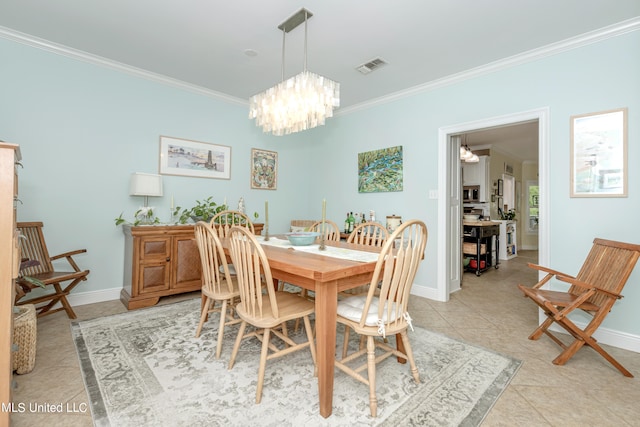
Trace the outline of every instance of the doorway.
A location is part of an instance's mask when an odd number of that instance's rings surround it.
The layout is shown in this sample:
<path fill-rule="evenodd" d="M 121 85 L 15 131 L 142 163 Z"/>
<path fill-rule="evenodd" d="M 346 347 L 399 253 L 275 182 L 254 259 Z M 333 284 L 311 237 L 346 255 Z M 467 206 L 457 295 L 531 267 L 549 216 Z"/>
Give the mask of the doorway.
<path fill-rule="evenodd" d="M 549 139 L 548 135 L 549 117 L 548 107 L 539 109 L 445 127 L 439 129 L 439 177 L 438 228 L 439 232 L 438 243 L 438 260 L 437 289 L 433 299 L 440 301 L 448 301 L 450 293 L 460 289 L 461 269 L 459 244 L 461 235 L 459 216 L 452 215 L 460 210 L 459 174 L 460 166 L 459 149 L 460 139 L 454 136 L 477 130 L 510 125 L 530 121 L 538 121 L 538 185 L 539 189 L 538 204 L 538 225 L 539 259 L 542 264 L 548 263 L 549 228 L 548 223 L 548 169 L 549 163 L 548 154 Z"/>

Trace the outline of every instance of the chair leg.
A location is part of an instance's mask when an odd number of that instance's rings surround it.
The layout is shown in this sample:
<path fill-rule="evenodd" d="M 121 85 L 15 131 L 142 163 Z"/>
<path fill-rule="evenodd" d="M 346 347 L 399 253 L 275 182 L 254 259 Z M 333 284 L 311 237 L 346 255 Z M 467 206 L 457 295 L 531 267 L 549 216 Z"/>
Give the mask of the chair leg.
<path fill-rule="evenodd" d="M 401 332 L 401 336 L 404 347 L 404 351 L 409 361 L 411 373 L 416 383 L 420 383 L 419 373 L 414 359 L 412 350 L 406 330 Z"/>
<path fill-rule="evenodd" d="M 313 331 L 309 317 L 305 315 L 304 320 L 305 326 L 309 343 L 310 350 L 312 355 L 312 359 L 314 364 L 314 376 L 317 376 L 317 358 L 313 335 Z"/>
<path fill-rule="evenodd" d="M 216 359 L 219 359 L 221 354 L 222 345 L 224 334 L 224 329 L 226 321 L 227 309 L 227 300 L 223 300 L 221 309 L 220 314 L 220 318 L 216 350 Z"/>
<path fill-rule="evenodd" d="M 235 362 L 236 357 L 243 338 L 247 323 L 243 320 L 240 325 L 238 333 L 230 359 L 228 367 L 229 370 L 232 369 Z"/>
<path fill-rule="evenodd" d="M 197 338 L 200 336 L 202 328 L 206 320 L 207 316 L 208 313 L 211 308 L 214 308 L 209 304 L 215 304 L 216 303 L 209 299 L 211 298 L 205 296 L 205 298 L 204 302 L 201 307 L 201 315 L 195 336 Z"/>
<path fill-rule="evenodd" d="M 348 344 L 350 333 L 350 327 L 346 325 L 345 324 L 345 328 L 343 346 L 342 359 L 346 359 L 348 352 Z"/>
<path fill-rule="evenodd" d="M 367 349 L 368 371 L 368 378 L 370 397 L 370 406 L 371 416 L 375 418 L 377 415 L 377 400 L 375 388 L 376 386 L 376 368 L 375 351 L 376 347 L 373 336 L 367 336 Z"/>
<path fill-rule="evenodd" d="M 549 326 L 553 323 L 554 319 L 550 317 L 547 317 L 543 323 L 528 337 L 531 340 L 535 340 L 539 339 L 542 335 L 544 333 L 545 333 Z"/>
<path fill-rule="evenodd" d="M 265 328 L 263 338 L 259 369 L 258 376 L 258 380 L 256 394 L 256 404 L 259 404 L 261 401 L 263 385 L 264 385 L 264 376 L 265 372 L 269 346 L 270 336 L 270 332 L 271 332 L 269 328 Z"/>

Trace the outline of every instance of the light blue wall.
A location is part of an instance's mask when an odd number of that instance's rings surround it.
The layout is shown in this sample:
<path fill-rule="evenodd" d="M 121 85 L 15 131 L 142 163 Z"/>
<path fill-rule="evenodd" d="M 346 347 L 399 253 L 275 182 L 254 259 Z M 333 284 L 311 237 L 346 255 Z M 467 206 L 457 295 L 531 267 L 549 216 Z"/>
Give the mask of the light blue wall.
<path fill-rule="evenodd" d="M 21 145 L 24 167 L 19 174 L 19 193 L 18 221 L 41 220 L 45 225 L 45 234 L 51 254 L 84 247 L 89 251 L 78 260 L 82 267 L 91 269 L 90 281 L 77 288 L 77 292 L 94 291 L 122 287 L 124 247 L 122 229 L 114 225 L 114 219 L 122 212 L 132 221 L 135 210 L 144 203 L 141 197 L 129 197 L 129 177 L 132 172 L 158 173 L 159 159 L 159 135 L 165 135 L 232 146 L 231 180 L 163 176 L 164 198 L 150 198 L 150 205 L 157 207 L 161 219 L 168 220 L 172 194 L 176 205 L 185 206 L 211 195 L 221 204 L 225 198 L 234 208 L 241 196 L 245 198 L 247 213 L 260 212 L 259 222 L 264 222 L 264 201 L 269 200 L 272 232 L 286 231 L 290 217 L 306 218 L 309 193 L 309 164 L 297 161 L 310 143 L 305 137 L 293 143 L 266 136 L 247 119 L 247 107 L 238 106 L 41 50 L 0 39 L 0 56 L 5 59 L 0 69 L 0 139 Z M 277 191 L 251 190 L 249 181 L 250 151 L 252 147 L 277 151 L 281 166 Z"/>
<path fill-rule="evenodd" d="M 576 275 L 595 237 L 640 243 L 640 229 L 636 226 L 640 203 L 640 173 L 635 165 L 640 158 L 640 32 L 635 32 L 450 86 L 426 92 L 394 102 L 338 117 L 323 129 L 315 148 L 318 157 L 322 153 L 331 153 L 333 169 L 341 173 L 323 173 L 323 180 L 314 182 L 314 192 L 321 192 L 325 188 L 341 188 L 341 192 L 333 195 L 331 215 L 341 219 L 345 209 L 367 212 L 374 208 L 380 218 L 392 214 L 424 220 L 429 228 L 429 240 L 425 260 L 418 273 L 416 285 L 436 289 L 437 265 L 437 240 L 444 231 L 438 229 L 437 200 L 429 199 L 429 190 L 438 188 L 438 128 L 545 107 L 550 111 L 550 226 L 550 256 L 552 267 Z M 578 199 L 569 197 L 570 115 L 628 107 L 628 123 L 629 193 L 627 198 L 600 198 Z M 404 145 L 404 192 L 395 193 L 358 194 L 356 159 L 359 152 L 396 145 Z M 624 293 L 625 297 L 605 323 L 606 327 L 640 336 L 640 265 L 632 275 Z"/>
<path fill-rule="evenodd" d="M 438 188 L 438 128 L 543 107 L 550 109 L 550 219 L 552 267 L 569 272 L 577 272 L 595 236 L 640 243 L 640 231 L 635 227 L 640 206 L 640 176 L 633 166 L 640 157 L 639 128 L 640 116 L 640 31 L 385 104 L 333 118 L 325 127 L 283 138 L 262 135 L 246 117 L 246 107 L 233 105 L 0 39 L 0 53 L 5 60 L 0 68 L 0 139 L 20 144 L 26 168 L 20 173 L 20 220 L 44 220 L 52 252 L 84 247 L 90 251 L 81 263 L 91 269 L 90 289 L 109 289 L 122 285 L 123 238 L 113 219 L 122 211 L 131 215 L 141 202 L 128 196 L 128 181 L 130 172 L 157 172 L 159 134 L 232 146 L 232 179 L 228 181 L 164 176 L 165 197 L 152 204 L 167 211 L 172 193 L 180 206 L 208 195 L 234 202 L 244 195 L 248 211 L 261 210 L 268 198 L 273 231 L 284 231 L 291 218 L 319 217 L 321 199 L 326 197 L 328 217 L 341 224 L 347 210 L 366 212 L 374 208 L 379 219 L 391 214 L 423 219 L 429 228 L 430 238 L 425 259 L 415 285 L 436 289 L 437 266 L 437 200 L 428 199 L 429 190 Z M 627 106 L 629 110 L 629 196 L 617 199 L 570 199 L 569 194 L 569 116 Z M 357 152 L 403 144 L 405 180 L 403 192 L 362 194 L 357 193 Z M 604 326 L 623 333 L 640 335 L 640 268 L 636 269 L 625 291 L 625 296 Z M 278 151 L 280 167 L 277 191 L 249 190 L 249 149 L 253 147 Z"/>

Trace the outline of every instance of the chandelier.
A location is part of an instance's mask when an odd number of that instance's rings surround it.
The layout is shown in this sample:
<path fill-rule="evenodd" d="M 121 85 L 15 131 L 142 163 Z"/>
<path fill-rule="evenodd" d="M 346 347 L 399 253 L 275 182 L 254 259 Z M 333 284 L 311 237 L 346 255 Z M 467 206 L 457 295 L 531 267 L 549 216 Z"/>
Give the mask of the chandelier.
<path fill-rule="evenodd" d="M 460 158 L 462 162 L 469 163 L 474 163 L 479 162 L 479 158 L 477 154 L 474 154 L 470 148 L 468 146 L 466 142 L 466 135 L 464 135 L 462 144 L 460 146 Z"/>
<path fill-rule="evenodd" d="M 333 109 L 340 104 L 339 96 L 340 84 L 320 75 L 307 71 L 307 20 L 313 15 L 307 10 L 303 8 L 277 27 L 283 32 L 282 53 L 282 82 L 250 98 L 249 103 L 249 118 L 256 120 L 256 125 L 262 127 L 263 132 L 270 132 L 274 135 L 280 136 L 313 128 L 324 124 L 326 118 L 333 116 Z M 297 27 L 303 21 L 305 25 L 304 48 L 304 67 L 302 72 L 284 81 L 285 34 Z"/>

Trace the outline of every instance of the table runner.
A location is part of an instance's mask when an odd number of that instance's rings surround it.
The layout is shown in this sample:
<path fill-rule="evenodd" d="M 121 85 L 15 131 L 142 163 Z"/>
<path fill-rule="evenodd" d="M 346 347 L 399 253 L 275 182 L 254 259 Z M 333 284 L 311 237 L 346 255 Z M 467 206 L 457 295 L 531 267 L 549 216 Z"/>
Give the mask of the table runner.
<path fill-rule="evenodd" d="M 319 244 L 314 244 L 306 246 L 294 246 L 286 239 L 269 236 L 269 241 L 264 241 L 264 236 L 256 236 L 257 240 L 263 245 L 273 246 L 287 248 L 309 253 L 360 262 L 375 262 L 378 258 L 378 253 L 357 250 L 330 246 L 326 246 L 325 250 L 319 250 Z"/>

